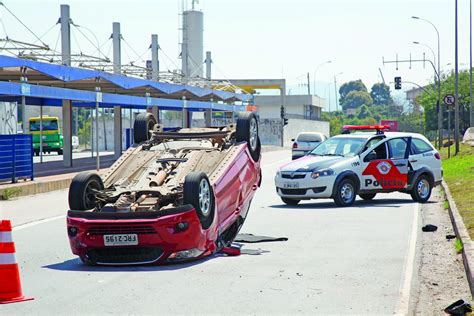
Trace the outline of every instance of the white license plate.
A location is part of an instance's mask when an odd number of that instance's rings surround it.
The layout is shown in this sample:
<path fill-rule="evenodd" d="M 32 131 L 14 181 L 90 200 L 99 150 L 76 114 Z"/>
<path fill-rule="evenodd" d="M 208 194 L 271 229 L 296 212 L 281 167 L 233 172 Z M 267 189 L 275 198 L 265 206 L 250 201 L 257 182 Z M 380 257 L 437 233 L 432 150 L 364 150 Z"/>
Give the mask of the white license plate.
<path fill-rule="evenodd" d="M 285 182 L 283 186 L 285 187 L 283 188 L 299 188 L 299 183 L 297 182 Z"/>
<path fill-rule="evenodd" d="M 133 245 L 138 245 L 138 235 L 136 234 L 115 234 L 113 235 L 105 235 L 103 236 L 104 240 L 104 245 L 107 246 L 112 246 Z"/>

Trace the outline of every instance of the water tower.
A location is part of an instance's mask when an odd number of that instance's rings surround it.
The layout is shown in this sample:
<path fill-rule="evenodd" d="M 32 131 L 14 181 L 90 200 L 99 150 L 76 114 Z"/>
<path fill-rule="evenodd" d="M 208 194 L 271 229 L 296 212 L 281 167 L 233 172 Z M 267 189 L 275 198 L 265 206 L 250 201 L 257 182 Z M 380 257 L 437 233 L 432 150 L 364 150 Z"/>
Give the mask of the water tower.
<path fill-rule="evenodd" d="M 204 59 L 203 52 L 203 12 L 195 9 L 195 4 L 196 0 L 192 0 L 192 10 L 183 10 L 182 41 L 183 39 L 182 48 L 182 72 L 186 79 L 196 77 L 203 77 L 203 63 Z"/>

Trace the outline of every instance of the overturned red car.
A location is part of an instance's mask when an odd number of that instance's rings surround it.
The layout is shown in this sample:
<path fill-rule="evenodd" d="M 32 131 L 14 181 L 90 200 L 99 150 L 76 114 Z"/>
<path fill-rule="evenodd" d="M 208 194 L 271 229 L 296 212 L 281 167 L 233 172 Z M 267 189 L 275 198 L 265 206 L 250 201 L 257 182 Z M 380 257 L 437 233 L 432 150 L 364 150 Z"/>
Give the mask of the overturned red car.
<path fill-rule="evenodd" d="M 144 113 L 137 116 L 134 126 L 135 146 L 126 151 L 103 176 L 89 172 L 80 173 L 74 177 L 69 189 L 69 210 L 67 216 L 67 231 L 72 251 L 87 265 L 116 265 L 173 263 L 204 257 L 230 245 L 246 219 L 253 196 L 261 181 L 260 155 L 261 147 L 256 116 L 251 112 L 240 113 L 235 125 L 214 128 L 193 128 L 164 132 L 151 113 Z"/>

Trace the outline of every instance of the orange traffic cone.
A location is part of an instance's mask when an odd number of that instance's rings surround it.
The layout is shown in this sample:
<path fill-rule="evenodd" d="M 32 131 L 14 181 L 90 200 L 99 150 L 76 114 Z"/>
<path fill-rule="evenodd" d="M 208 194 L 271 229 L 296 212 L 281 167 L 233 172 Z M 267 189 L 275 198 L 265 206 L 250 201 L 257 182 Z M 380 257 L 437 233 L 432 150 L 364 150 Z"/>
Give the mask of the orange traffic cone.
<path fill-rule="evenodd" d="M 22 295 L 22 293 L 18 265 L 15 256 L 15 247 L 12 238 L 12 230 L 10 220 L 0 220 L 0 304 L 5 304 L 30 300 L 34 299 L 31 297 L 26 297 Z"/>

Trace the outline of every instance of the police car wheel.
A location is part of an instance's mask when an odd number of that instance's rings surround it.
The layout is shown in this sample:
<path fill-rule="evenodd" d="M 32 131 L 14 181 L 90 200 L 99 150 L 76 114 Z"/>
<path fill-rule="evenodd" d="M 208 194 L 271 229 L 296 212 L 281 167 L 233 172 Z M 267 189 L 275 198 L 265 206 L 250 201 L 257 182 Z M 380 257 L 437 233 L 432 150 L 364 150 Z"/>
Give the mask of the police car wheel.
<path fill-rule="evenodd" d="M 428 201 L 431 195 L 432 190 L 432 186 L 431 183 L 429 179 L 426 175 L 421 175 L 415 182 L 411 192 L 411 196 L 413 200 L 420 203 L 424 203 Z"/>
<path fill-rule="evenodd" d="M 283 196 L 281 199 L 284 203 L 288 205 L 295 206 L 295 205 L 299 204 L 300 200 L 296 199 L 283 198 Z"/>
<path fill-rule="evenodd" d="M 346 207 L 346 206 L 350 206 L 354 203 L 356 196 L 356 187 L 353 181 L 349 179 L 343 179 L 343 180 L 338 183 L 340 184 L 337 184 L 337 188 L 335 193 L 334 200 L 337 206 Z"/>
<path fill-rule="evenodd" d="M 359 194 L 360 197 L 364 200 L 373 200 L 376 195 L 376 193 L 367 193 L 365 194 Z"/>

